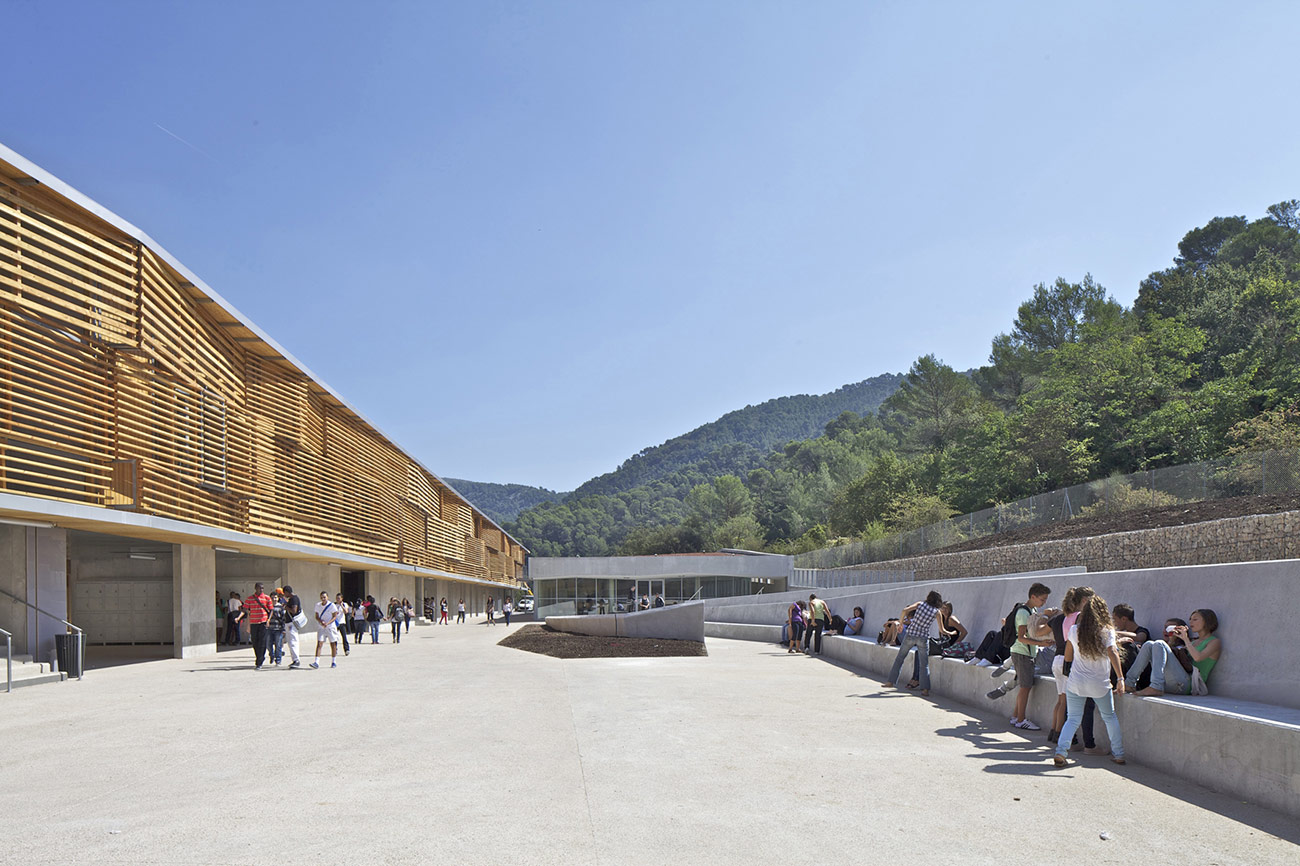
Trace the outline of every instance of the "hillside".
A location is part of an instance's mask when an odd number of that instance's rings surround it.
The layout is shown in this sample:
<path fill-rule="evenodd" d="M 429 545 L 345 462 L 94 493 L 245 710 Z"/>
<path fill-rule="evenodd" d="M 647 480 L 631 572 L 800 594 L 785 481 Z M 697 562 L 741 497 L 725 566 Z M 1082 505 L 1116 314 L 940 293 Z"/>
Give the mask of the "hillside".
<path fill-rule="evenodd" d="M 759 465 L 767 454 L 791 441 L 806 439 L 820 434 L 825 425 L 845 412 L 872 413 L 896 390 L 904 377 L 900 374 L 884 374 L 820 395 L 797 395 L 778 398 L 730 412 L 716 420 L 657 446 L 647 448 L 627 460 L 615 470 L 587 481 L 566 498 L 577 499 L 592 495 L 612 495 L 665 478 L 678 471 L 707 467 L 711 475 L 743 474 Z M 718 452 L 726 446 L 743 445 L 749 448 L 731 448 L 729 458 L 718 460 Z"/>
<path fill-rule="evenodd" d="M 500 524 L 515 520 L 522 511 L 542 503 L 563 501 L 565 494 L 537 487 L 515 484 L 501 484 L 448 478 L 445 480 L 492 519 Z"/>

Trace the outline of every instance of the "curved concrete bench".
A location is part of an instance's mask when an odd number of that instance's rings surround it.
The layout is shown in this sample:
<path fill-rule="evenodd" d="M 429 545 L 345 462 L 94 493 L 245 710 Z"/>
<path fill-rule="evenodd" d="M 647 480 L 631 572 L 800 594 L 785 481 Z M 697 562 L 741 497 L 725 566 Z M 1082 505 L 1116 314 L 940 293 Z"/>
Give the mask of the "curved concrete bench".
<path fill-rule="evenodd" d="M 1212 695 L 1203 697 L 1116 697 L 1117 711 L 1124 738 L 1127 759 L 1289 815 L 1300 817 L 1300 710 Z M 930 658 L 931 692 L 1007 718 L 1014 707 L 1014 689 L 1002 698 L 991 699 L 986 695 L 997 683 L 1011 680 L 1010 672 L 994 680 L 990 669 L 935 656 Z M 888 675 L 899 648 L 879 645 L 867 637 L 823 636 L 823 655 L 880 680 Z M 1049 757 L 1045 736 L 1057 698 L 1053 678 L 1039 676 L 1030 697 L 1028 716 L 1046 730 L 1029 736 L 1044 737 L 1044 761 Z M 705 628 L 708 636 L 779 643 L 781 626 L 708 622 Z M 1098 746 L 1110 747 L 1104 726 L 1098 716 L 1094 727 Z M 910 659 L 904 665 L 903 679 L 910 678 Z"/>
<path fill-rule="evenodd" d="M 562 616 L 548 616 L 545 623 L 551 628 L 572 633 L 601 636 L 645 637 L 703 642 L 705 638 L 704 607 L 703 602 L 695 601 L 630 613 Z"/>

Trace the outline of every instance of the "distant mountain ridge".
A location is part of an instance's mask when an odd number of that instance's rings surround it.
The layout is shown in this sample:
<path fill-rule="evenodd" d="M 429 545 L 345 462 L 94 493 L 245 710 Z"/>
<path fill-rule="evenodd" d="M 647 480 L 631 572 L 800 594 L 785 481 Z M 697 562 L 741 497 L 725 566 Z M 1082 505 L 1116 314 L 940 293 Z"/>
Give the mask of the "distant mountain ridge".
<path fill-rule="evenodd" d="M 565 494 L 543 488 L 516 484 L 502 484 L 486 482 L 477 482 L 463 479 L 447 478 L 446 481 L 492 519 L 500 524 L 512 521 L 524 510 L 545 502 L 563 502 Z"/>
<path fill-rule="evenodd" d="M 848 411 L 863 414 L 874 411 L 899 387 L 903 374 L 882 374 L 822 395 L 799 395 L 780 397 L 726 413 L 718 419 L 631 456 L 615 470 L 592 479 L 567 494 L 519 484 L 499 484 L 448 478 L 449 482 L 497 523 L 514 522 L 524 510 L 546 503 L 560 503 L 594 495 L 614 495 L 677 475 L 708 478 L 730 473 L 743 475 L 761 464 L 767 454 L 789 442 L 819 435 L 827 423 Z"/>
<path fill-rule="evenodd" d="M 746 445 L 756 453 L 740 449 L 749 459 L 738 459 L 736 467 L 722 467 L 723 473 L 751 468 L 769 452 L 793 440 L 801 440 L 820 434 L 825 425 L 846 411 L 862 414 L 873 412 L 896 390 L 904 378 L 903 374 L 882 374 L 822 395 L 796 395 L 777 398 L 727 413 L 720 418 L 657 446 L 647 448 L 627 460 L 615 470 L 587 481 L 565 498 L 570 499 L 596 494 L 611 495 L 660 479 L 682 468 L 707 460 L 713 452 L 730 445 Z"/>

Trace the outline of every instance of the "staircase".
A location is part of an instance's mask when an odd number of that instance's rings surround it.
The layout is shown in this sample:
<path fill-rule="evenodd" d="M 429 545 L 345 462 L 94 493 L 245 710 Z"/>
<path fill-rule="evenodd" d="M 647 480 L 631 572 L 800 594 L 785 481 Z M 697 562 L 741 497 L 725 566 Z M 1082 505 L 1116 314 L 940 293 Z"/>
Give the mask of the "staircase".
<path fill-rule="evenodd" d="M 67 673 L 52 671 L 50 663 L 34 661 L 31 655 L 14 655 L 13 660 L 13 687 L 16 688 L 47 683 L 61 682 L 67 678 Z M 4 694 L 4 679 L 3 658 L 0 658 L 0 695 Z"/>

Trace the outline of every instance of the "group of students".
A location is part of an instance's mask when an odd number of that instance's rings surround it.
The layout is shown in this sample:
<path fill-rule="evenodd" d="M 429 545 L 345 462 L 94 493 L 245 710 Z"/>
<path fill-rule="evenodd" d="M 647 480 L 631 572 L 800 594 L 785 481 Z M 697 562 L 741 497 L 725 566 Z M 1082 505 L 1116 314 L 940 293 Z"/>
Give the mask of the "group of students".
<path fill-rule="evenodd" d="M 424 603 L 425 616 L 431 620 L 436 620 L 438 624 L 449 624 L 449 607 L 448 600 L 445 596 L 438 600 L 432 597 L 425 597 Z M 466 619 L 466 607 L 463 597 L 457 603 L 457 623 L 464 623 Z"/>
<path fill-rule="evenodd" d="M 263 584 L 258 582 L 253 593 L 244 599 L 236 615 L 236 624 L 248 621 L 250 638 L 255 651 L 255 670 L 262 670 L 268 662 L 273 666 L 281 666 L 287 650 L 290 669 L 301 667 L 299 633 L 310 625 L 301 601 L 289 585 L 274 588 L 271 594 L 265 593 Z M 318 668 L 325 643 L 330 645 L 331 667 L 337 667 L 337 655 L 340 642 L 345 656 L 350 655 L 349 630 L 353 635 L 355 644 L 360 645 L 366 630 L 370 632 L 372 645 L 379 642 L 379 625 L 386 620 L 392 627 L 392 642 L 399 644 L 403 625 L 408 633 L 414 612 L 408 599 L 391 598 L 385 610 L 371 595 L 354 603 L 346 602 L 339 592 L 332 601 L 327 592 L 322 591 L 314 608 L 317 641 L 314 658 L 309 667 Z"/>
<path fill-rule="evenodd" d="M 808 602 L 798 600 L 790 604 L 787 610 L 787 620 L 784 627 L 785 635 L 782 643 L 788 643 L 788 653 L 795 653 L 802 639 L 804 654 L 822 654 L 822 634 L 826 632 L 844 635 L 860 635 L 864 622 L 864 613 L 862 607 L 853 607 L 853 616 L 848 619 L 832 614 L 826 602 L 811 593 Z"/>
<path fill-rule="evenodd" d="M 1051 672 L 1058 692 L 1048 739 L 1054 744 L 1053 763 L 1065 767 L 1071 749 L 1097 755 L 1104 754 L 1093 738 L 1093 708 L 1097 710 L 1107 728 L 1112 762 L 1125 764 L 1122 734 L 1115 710 L 1114 695 L 1208 694 L 1207 683 L 1222 651 L 1217 614 L 1209 608 L 1197 609 L 1186 619 L 1168 618 L 1159 639 L 1135 622 L 1132 606 L 1117 603 L 1113 610 L 1090 586 L 1070 587 L 1059 608 L 1044 608 L 1052 590 L 1037 581 L 1030 587 L 1026 602 L 1014 605 L 999 630 L 990 631 L 969 663 L 993 667 L 994 678 L 1014 670 L 1017 696 L 1010 724 L 1020 730 L 1041 731 L 1026 715 L 1037 672 L 1036 659 L 1042 649 L 1051 648 Z M 906 654 L 916 650 L 923 696 L 928 693 L 928 642 L 937 630 L 946 630 L 945 604 L 937 591 L 931 591 L 924 600 L 905 609 L 899 650 L 886 685 L 895 688 Z M 1011 683 L 1001 683 L 987 695 L 996 699 L 1009 691 Z M 1082 734 L 1083 743 L 1075 742 L 1076 731 Z"/>

